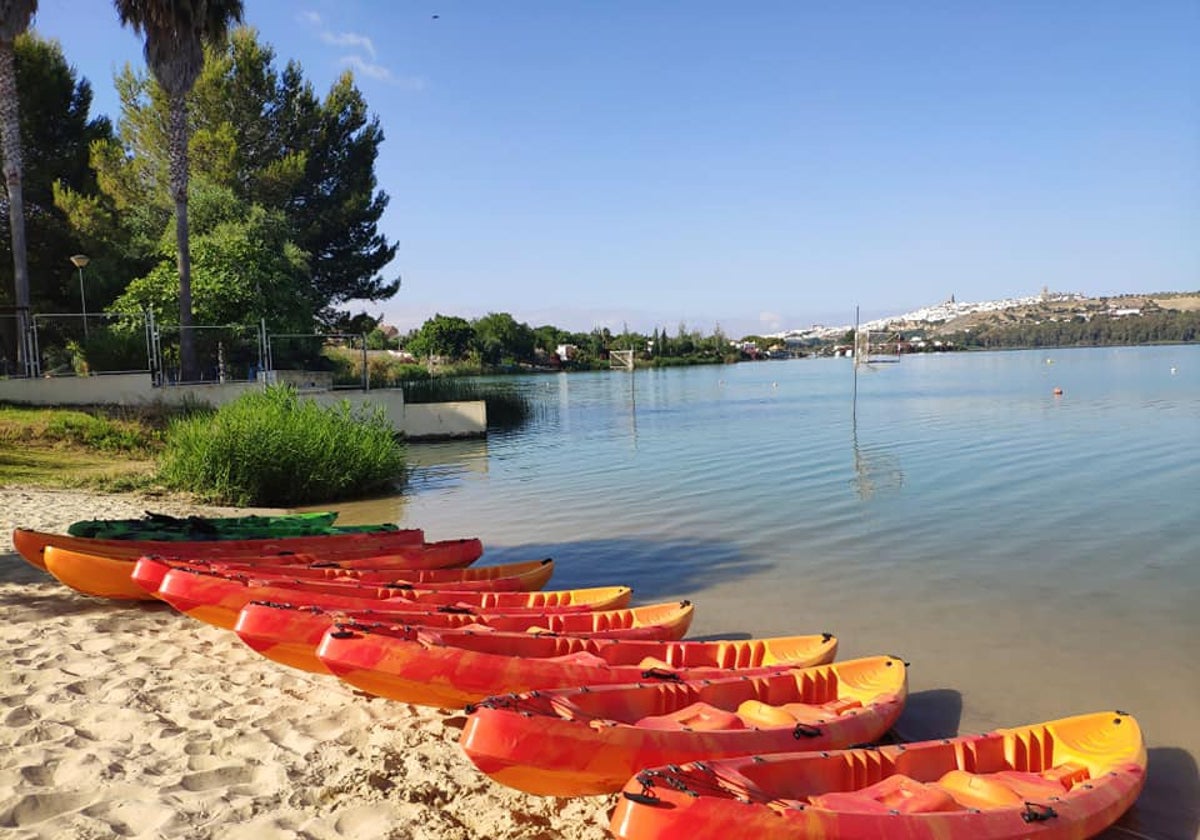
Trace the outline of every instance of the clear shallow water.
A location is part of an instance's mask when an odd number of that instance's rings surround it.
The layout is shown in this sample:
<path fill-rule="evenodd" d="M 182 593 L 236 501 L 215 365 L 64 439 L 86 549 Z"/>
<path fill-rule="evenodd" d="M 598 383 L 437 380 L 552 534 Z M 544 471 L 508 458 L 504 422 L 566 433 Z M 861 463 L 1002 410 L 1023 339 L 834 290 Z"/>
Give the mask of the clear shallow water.
<path fill-rule="evenodd" d="M 403 496 L 342 506 L 343 521 L 393 521 L 425 528 L 431 540 L 478 534 L 488 547 L 484 563 L 553 555 L 556 587 L 629 583 L 642 603 L 688 597 L 698 605 L 692 635 L 777 635 L 830 630 L 840 636 L 840 658 L 889 652 L 910 660 L 912 697 L 899 731 L 906 738 L 937 737 L 1115 707 L 1135 713 L 1151 745 L 1148 790 L 1111 836 L 1196 837 L 1200 829 L 1200 346 L 914 356 L 859 374 L 857 412 L 852 412 L 852 369 L 849 360 L 807 360 L 651 371 L 540 376 L 519 381 L 540 407 L 528 428 L 482 441 L 409 446 L 411 480 Z"/>

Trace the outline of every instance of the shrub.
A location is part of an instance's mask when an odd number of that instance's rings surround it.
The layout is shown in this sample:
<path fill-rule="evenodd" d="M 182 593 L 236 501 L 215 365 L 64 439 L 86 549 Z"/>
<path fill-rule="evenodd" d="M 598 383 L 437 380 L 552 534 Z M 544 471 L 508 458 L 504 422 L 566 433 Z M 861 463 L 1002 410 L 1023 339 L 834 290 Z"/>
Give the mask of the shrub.
<path fill-rule="evenodd" d="M 403 448 L 383 411 L 354 412 L 347 401 L 328 409 L 309 399 L 300 399 L 291 386 L 274 386 L 245 395 L 214 412 L 198 412 L 172 422 L 167 431 L 165 452 L 160 464 L 160 478 L 170 487 L 191 492 L 205 499 L 225 504 L 285 507 L 361 496 L 387 488 L 402 478 L 404 463 Z"/>
<path fill-rule="evenodd" d="M 369 383 L 371 388 L 393 388 L 408 380 L 428 378 L 429 374 L 423 365 L 406 362 L 383 351 L 369 351 L 367 355 Z M 334 373 L 334 382 L 336 386 L 362 386 L 362 355 L 360 351 L 346 348 L 332 348 L 325 348 L 324 357 Z"/>

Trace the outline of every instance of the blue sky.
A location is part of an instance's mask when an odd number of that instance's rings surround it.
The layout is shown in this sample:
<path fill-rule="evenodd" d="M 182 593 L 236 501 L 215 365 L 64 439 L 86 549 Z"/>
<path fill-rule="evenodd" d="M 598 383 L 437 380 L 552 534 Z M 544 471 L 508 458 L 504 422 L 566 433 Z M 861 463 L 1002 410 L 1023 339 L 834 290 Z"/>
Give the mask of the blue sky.
<path fill-rule="evenodd" d="M 1044 287 L 1093 295 L 1200 288 L 1200 4 L 1192 0 L 1020 0 L 713 2 L 702 0 L 427 0 L 302 0 L 292 3 L 245 0 L 246 19 L 276 51 L 280 65 L 295 58 L 320 93 L 348 67 L 386 133 L 376 173 L 391 202 L 380 227 L 400 248 L 384 275 L 404 279 L 394 300 L 362 307 L 407 330 L 436 312 L 473 318 L 493 311 L 572 329 L 722 328 L 732 335 L 852 321 L 856 304 L 866 317 L 900 313 L 948 298 L 971 301 L 1036 294 Z M 61 42 L 68 59 L 95 88 L 94 112 L 118 116 L 112 77 L 125 62 L 142 64 L 141 45 L 105 2 L 42 0 L 34 28 Z"/>

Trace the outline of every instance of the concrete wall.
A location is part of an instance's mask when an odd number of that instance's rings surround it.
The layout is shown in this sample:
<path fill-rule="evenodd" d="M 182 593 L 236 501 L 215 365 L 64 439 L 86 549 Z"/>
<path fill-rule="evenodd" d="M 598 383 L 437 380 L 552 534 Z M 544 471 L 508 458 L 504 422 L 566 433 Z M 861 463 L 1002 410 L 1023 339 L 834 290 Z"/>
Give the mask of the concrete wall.
<path fill-rule="evenodd" d="M 403 406 L 405 435 L 411 439 L 447 438 L 482 435 L 486 434 L 486 404 L 482 401 L 407 404 Z"/>
<path fill-rule="evenodd" d="M 189 399 L 217 407 L 234 400 L 248 391 L 261 389 L 263 385 L 253 382 L 242 382 L 154 387 L 147 373 L 134 373 L 76 377 L 60 377 L 36 379 L 0 379 L 0 401 L 34 405 L 121 405 L 136 406 L 162 403 L 177 405 Z M 383 389 L 366 392 L 359 390 L 300 390 L 302 398 L 311 398 L 323 405 L 336 405 L 345 400 L 355 407 L 382 407 L 396 429 L 410 439 L 482 436 L 486 434 L 486 407 L 482 401 L 405 405 L 401 389 Z"/>

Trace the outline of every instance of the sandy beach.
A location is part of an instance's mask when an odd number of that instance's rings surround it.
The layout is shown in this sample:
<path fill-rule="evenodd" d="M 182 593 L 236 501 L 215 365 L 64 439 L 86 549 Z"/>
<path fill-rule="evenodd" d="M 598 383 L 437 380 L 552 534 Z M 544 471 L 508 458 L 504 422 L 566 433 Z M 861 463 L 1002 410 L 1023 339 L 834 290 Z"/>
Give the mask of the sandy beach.
<path fill-rule="evenodd" d="M 340 839 L 561 838 L 605 838 L 609 798 L 567 800 L 529 797 L 490 782 L 463 756 L 457 744 L 462 715 L 365 696 L 333 678 L 292 670 L 258 656 L 231 633 L 202 624 L 159 604 L 131 605 L 80 596 L 20 559 L 11 546 L 14 526 L 61 532 L 78 519 L 140 516 L 148 509 L 175 515 L 221 511 L 169 499 L 0 487 L 3 524 L 0 547 L 0 721 L 0 830 L 10 838 L 217 838 L 267 840 L 286 838 Z"/>

